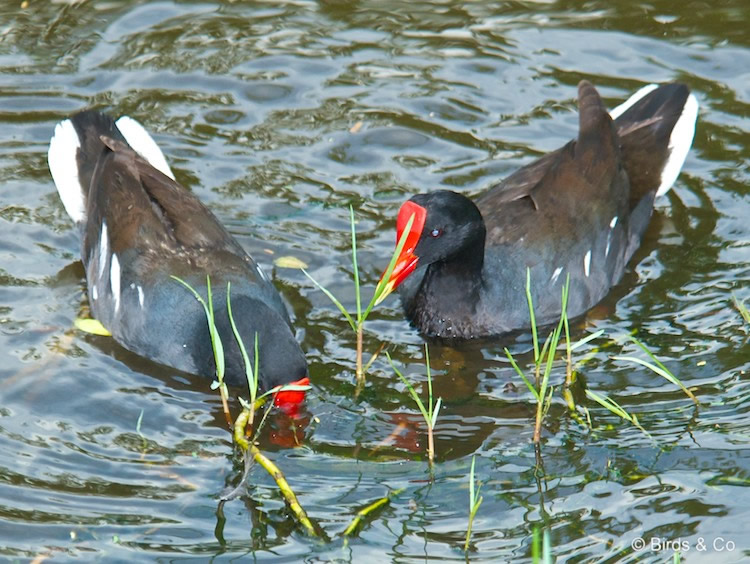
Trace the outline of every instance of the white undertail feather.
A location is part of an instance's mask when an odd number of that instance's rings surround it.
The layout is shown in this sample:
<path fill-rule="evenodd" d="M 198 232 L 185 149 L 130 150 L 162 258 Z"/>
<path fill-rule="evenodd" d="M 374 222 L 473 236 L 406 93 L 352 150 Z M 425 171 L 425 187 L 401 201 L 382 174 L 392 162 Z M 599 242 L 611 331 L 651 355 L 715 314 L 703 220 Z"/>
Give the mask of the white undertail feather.
<path fill-rule="evenodd" d="M 114 314 L 118 313 L 120 301 L 120 291 L 121 289 L 120 284 L 121 282 L 119 261 L 117 255 L 113 253 L 111 258 L 110 271 L 110 287 L 114 301 Z"/>
<path fill-rule="evenodd" d="M 694 95 L 690 94 L 687 98 L 681 114 L 672 131 L 668 146 L 670 154 L 662 170 L 659 186 L 656 193 L 657 197 L 667 193 L 678 177 L 693 141 L 699 105 Z M 643 87 L 636 92 L 627 100 L 610 111 L 610 116 L 615 119 L 619 117 L 637 102 L 658 87 L 655 83 Z"/>
<path fill-rule="evenodd" d="M 161 150 L 153 139 L 141 124 L 128 116 L 123 116 L 116 121 L 116 125 L 128 143 L 136 152 L 153 166 L 161 172 L 174 180 L 175 178 Z"/>
<path fill-rule="evenodd" d="M 73 220 L 78 223 L 83 222 L 86 216 L 86 209 L 84 197 L 78 176 L 77 152 L 81 142 L 71 121 L 66 119 L 57 124 L 48 150 L 48 165 L 54 182 L 66 211 Z"/>
<path fill-rule="evenodd" d="M 106 221 L 103 221 L 101 227 L 99 245 L 98 255 L 97 259 L 98 263 L 98 275 L 101 280 L 103 276 L 107 261 L 109 251 L 108 244 L 108 231 Z"/>
<path fill-rule="evenodd" d="M 59 195 L 67 213 L 75 222 L 80 223 L 86 220 L 86 204 L 78 173 L 77 151 L 80 147 L 80 140 L 72 121 L 67 119 L 57 124 L 49 145 L 48 156 L 48 165 Z M 135 120 L 127 116 L 123 116 L 116 121 L 116 125 L 130 146 L 153 166 L 174 180 L 174 176 L 161 150 L 145 129 Z"/>
<path fill-rule="evenodd" d="M 693 141 L 699 105 L 694 95 L 690 94 L 686 101 L 681 114 L 671 133 L 668 146 L 670 154 L 661 174 L 661 183 L 655 196 L 660 196 L 668 192 L 676 180 L 683 165 Z"/>
<path fill-rule="evenodd" d="M 586 277 L 589 277 L 590 272 L 591 254 L 591 250 L 588 250 L 584 257 L 584 272 Z"/>
<path fill-rule="evenodd" d="M 643 87 L 633 94 L 626 101 L 609 111 L 612 120 L 616 119 L 620 116 L 637 102 L 659 86 L 656 84 L 650 84 Z"/>

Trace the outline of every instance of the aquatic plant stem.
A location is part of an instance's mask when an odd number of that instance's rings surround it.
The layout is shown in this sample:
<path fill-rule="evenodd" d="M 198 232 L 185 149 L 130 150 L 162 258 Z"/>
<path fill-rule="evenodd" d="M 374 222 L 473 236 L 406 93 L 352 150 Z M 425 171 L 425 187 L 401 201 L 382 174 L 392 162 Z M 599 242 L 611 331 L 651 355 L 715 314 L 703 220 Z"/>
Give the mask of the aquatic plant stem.
<path fill-rule="evenodd" d="M 402 492 L 404 487 L 390 492 L 384 497 L 379 499 L 358 511 L 354 519 L 342 534 L 342 536 L 347 537 L 356 531 L 364 519 L 371 513 L 384 505 L 388 504 L 392 498 Z"/>
<path fill-rule="evenodd" d="M 363 335 L 364 325 L 362 322 L 358 322 L 356 336 L 357 334 L 356 353 L 356 378 L 358 387 L 363 387 L 364 385 L 365 378 L 362 359 L 363 351 Z"/>
<path fill-rule="evenodd" d="M 244 409 L 242 413 L 236 418 L 234 429 L 234 439 L 237 445 L 263 467 L 275 481 L 290 509 L 297 519 L 311 536 L 318 536 L 317 532 L 287 481 L 282 471 L 253 444 L 245 438 L 245 429 L 250 417 L 250 410 Z"/>
<path fill-rule="evenodd" d="M 567 320 L 567 305 L 569 286 L 569 275 L 567 278 L 561 294 L 561 313 L 560 320 L 554 330 L 546 339 L 541 351 L 539 352 L 536 322 L 530 286 L 530 270 L 527 268 L 526 290 L 534 347 L 534 354 L 536 385 L 532 384 L 520 368 L 510 352 L 506 347 L 505 352 L 512 366 L 522 379 L 536 400 L 537 404 L 533 440 L 534 444 L 539 444 L 541 439 L 541 429 L 543 420 L 550 406 L 554 388 L 549 386 L 550 375 L 563 328 Z M 542 372 L 542 364 L 544 364 L 544 369 Z"/>
<path fill-rule="evenodd" d="M 352 261 L 355 287 L 356 311 L 356 368 L 355 373 L 358 390 L 363 388 L 365 379 L 362 360 L 363 350 L 363 334 L 364 318 L 362 312 L 360 282 L 357 254 L 356 223 L 354 217 L 353 206 L 349 205 L 350 217 Z"/>
<path fill-rule="evenodd" d="M 394 364 L 388 352 L 385 353 L 391 366 L 395 373 L 405 385 L 409 394 L 416 404 L 420 411 L 427 426 L 428 438 L 428 457 L 430 469 L 432 469 L 434 462 L 435 453 L 433 432 L 442 403 L 442 398 L 438 398 L 433 405 L 433 399 L 432 382 L 429 355 L 429 349 L 427 343 L 425 343 L 425 360 L 427 376 L 428 394 L 428 403 L 426 407 L 412 385 L 403 375 Z"/>
<path fill-rule="evenodd" d="M 464 553 L 468 552 L 474 520 L 477 512 L 484 498 L 480 494 L 481 482 L 477 484 L 475 489 L 475 456 L 472 456 L 469 479 L 469 517 L 467 530 L 464 547 Z"/>
<path fill-rule="evenodd" d="M 209 275 L 206 276 L 207 290 L 207 298 L 205 301 L 196 290 L 187 282 L 176 276 L 172 275 L 171 278 L 178 282 L 190 291 L 201 305 L 203 307 L 207 322 L 216 366 L 216 381 L 212 382 L 211 389 L 219 389 L 224 414 L 229 428 L 232 428 L 232 420 L 228 405 L 228 390 L 224 380 L 225 364 L 223 344 L 217 328 L 215 324 L 215 318 L 212 297 L 211 284 Z"/>
<path fill-rule="evenodd" d="M 374 307 L 393 290 L 388 281 L 395 267 L 396 262 L 405 244 L 410 230 L 415 218 L 415 214 L 411 215 L 403 233 L 399 239 L 388 266 L 376 287 L 370 302 L 363 311 L 362 307 L 360 281 L 357 256 L 356 224 L 352 205 L 350 208 L 350 214 L 352 261 L 354 275 L 356 308 L 356 315 L 350 314 L 341 302 L 328 290 L 319 283 L 304 268 L 302 271 L 308 279 L 326 295 L 340 311 L 356 335 L 356 366 L 355 373 L 357 385 L 357 394 L 364 388 L 366 371 L 381 351 L 376 352 L 367 364 L 363 366 L 363 337 L 365 321 Z"/>

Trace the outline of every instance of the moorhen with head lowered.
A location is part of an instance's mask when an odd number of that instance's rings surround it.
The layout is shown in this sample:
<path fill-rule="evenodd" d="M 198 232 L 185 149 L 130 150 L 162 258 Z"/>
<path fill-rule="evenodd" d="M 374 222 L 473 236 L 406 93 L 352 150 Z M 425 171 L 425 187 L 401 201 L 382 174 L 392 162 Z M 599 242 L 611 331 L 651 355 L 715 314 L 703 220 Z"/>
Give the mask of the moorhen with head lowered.
<path fill-rule="evenodd" d="M 115 121 L 108 115 L 86 110 L 57 124 L 48 152 L 49 167 L 65 209 L 82 233 L 81 254 L 86 273 L 91 312 L 122 346 L 144 357 L 188 373 L 213 377 L 215 366 L 206 317 L 202 307 L 190 291 L 171 277 L 177 275 L 206 299 L 208 274 L 211 282 L 216 323 L 224 348 L 226 367 L 225 381 L 232 386 L 247 383 L 242 357 L 231 328 L 226 305 L 227 283 L 231 283 L 232 316 L 252 362 L 255 334 L 259 343 L 260 387 L 266 390 L 282 384 L 308 384 L 306 361 L 291 328 L 287 310 L 276 289 L 255 262 L 203 204 L 176 181 L 160 149 L 139 122 L 124 116 Z M 276 403 L 300 402 L 300 391 L 279 392 Z"/>
<path fill-rule="evenodd" d="M 570 276 L 568 316 L 578 316 L 599 302 L 621 278 L 627 263 L 638 247 L 651 216 L 655 197 L 666 194 L 678 176 L 692 142 L 699 103 L 684 84 L 647 85 L 608 114 L 595 88 L 585 80 L 578 86 L 579 130 L 578 138 L 522 168 L 473 201 L 459 193 L 443 190 L 414 196 L 401 207 L 397 220 L 397 241 L 413 215 L 414 220 L 382 298 L 398 286 L 406 315 L 425 336 L 466 339 L 499 335 L 530 326 L 525 292 L 528 268 L 537 323 L 554 323 L 561 313 L 561 287 Z"/>

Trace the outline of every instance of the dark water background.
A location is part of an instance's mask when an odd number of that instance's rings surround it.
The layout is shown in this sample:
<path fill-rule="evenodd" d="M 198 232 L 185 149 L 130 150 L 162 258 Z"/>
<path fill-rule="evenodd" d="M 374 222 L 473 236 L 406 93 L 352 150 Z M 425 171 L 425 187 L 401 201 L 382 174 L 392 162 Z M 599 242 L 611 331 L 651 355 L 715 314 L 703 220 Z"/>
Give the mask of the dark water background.
<path fill-rule="evenodd" d="M 580 561 L 667 561 L 674 551 L 667 546 L 632 551 L 636 538 L 687 543 L 683 561 L 740 561 L 750 555 L 750 427 L 748 333 L 731 297 L 750 298 L 750 206 L 748 199 L 750 136 L 750 3 L 738 1 L 560 2 L 310 2 L 68 2 L 8 0 L 0 8 L 0 417 L 0 556 L 20 560 L 41 557 L 106 561 L 181 560 L 383 561 L 461 560 L 468 509 L 467 473 L 474 453 L 484 501 L 474 526 L 472 561 L 529 559 L 533 529 L 548 528 L 555 557 Z M 366 297 L 391 252 L 397 208 L 410 194 L 445 186 L 473 196 L 532 159 L 576 135 L 575 86 L 583 78 L 593 81 L 612 106 L 649 81 L 681 80 L 690 85 L 702 105 L 694 146 L 673 191 L 660 202 L 642 248 L 620 286 L 575 329 L 576 338 L 602 328 L 607 336 L 576 354 L 580 357 L 607 342 L 581 370 L 590 388 L 609 395 L 638 416 L 658 444 L 594 404 L 590 406 L 595 433 L 571 420 L 557 394 L 544 429 L 544 477 L 534 476 L 533 402 L 496 343 L 431 350 L 436 393 L 445 399 L 437 429 L 438 462 L 431 482 L 423 454 L 426 441 L 418 415 L 383 358 L 374 363 L 364 394 L 353 399 L 354 337 L 329 301 L 297 270 L 274 267 L 277 257 L 294 256 L 308 263 L 312 274 L 353 307 L 347 206 L 356 208 Z M 219 495 L 242 474 L 215 395 L 204 381 L 177 376 L 126 352 L 109 339 L 82 334 L 71 327 L 86 300 L 77 236 L 56 194 L 46 163 L 47 143 L 57 121 L 86 106 L 131 115 L 152 131 L 181 182 L 200 196 L 265 268 L 291 305 L 314 379 L 305 417 L 293 424 L 279 415 L 268 426 L 260 446 L 281 466 L 312 518 L 334 539 L 329 543 L 311 540 L 294 524 L 268 475 L 254 467 L 248 492 L 217 511 Z M 424 380 L 422 340 L 402 317 L 396 298 L 376 310 L 365 338 L 370 351 L 383 341 L 411 379 Z M 699 398 L 698 411 L 679 390 L 647 370 L 611 357 L 617 353 L 638 354 L 630 344 L 610 344 L 633 330 Z M 347 547 L 338 536 L 360 508 L 395 488 L 405 488 Z M 512 348 L 529 363 L 526 338 Z M 559 385 L 564 370 L 557 366 L 552 380 Z"/>

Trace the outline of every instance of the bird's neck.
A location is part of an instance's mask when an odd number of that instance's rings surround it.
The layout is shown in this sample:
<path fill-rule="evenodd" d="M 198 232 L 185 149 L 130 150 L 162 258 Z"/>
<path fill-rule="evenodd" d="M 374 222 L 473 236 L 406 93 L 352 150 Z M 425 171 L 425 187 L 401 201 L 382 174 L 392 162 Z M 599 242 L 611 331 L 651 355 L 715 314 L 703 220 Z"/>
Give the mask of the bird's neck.
<path fill-rule="evenodd" d="M 481 238 L 449 259 L 431 264 L 427 269 L 421 288 L 407 310 L 407 315 L 428 334 L 441 337 L 450 337 L 471 338 L 473 328 L 472 319 L 480 302 L 483 285 L 484 245 L 484 231 L 481 232 Z M 421 316 L 427 316 L 423 319 L 416 319 Z"/>

